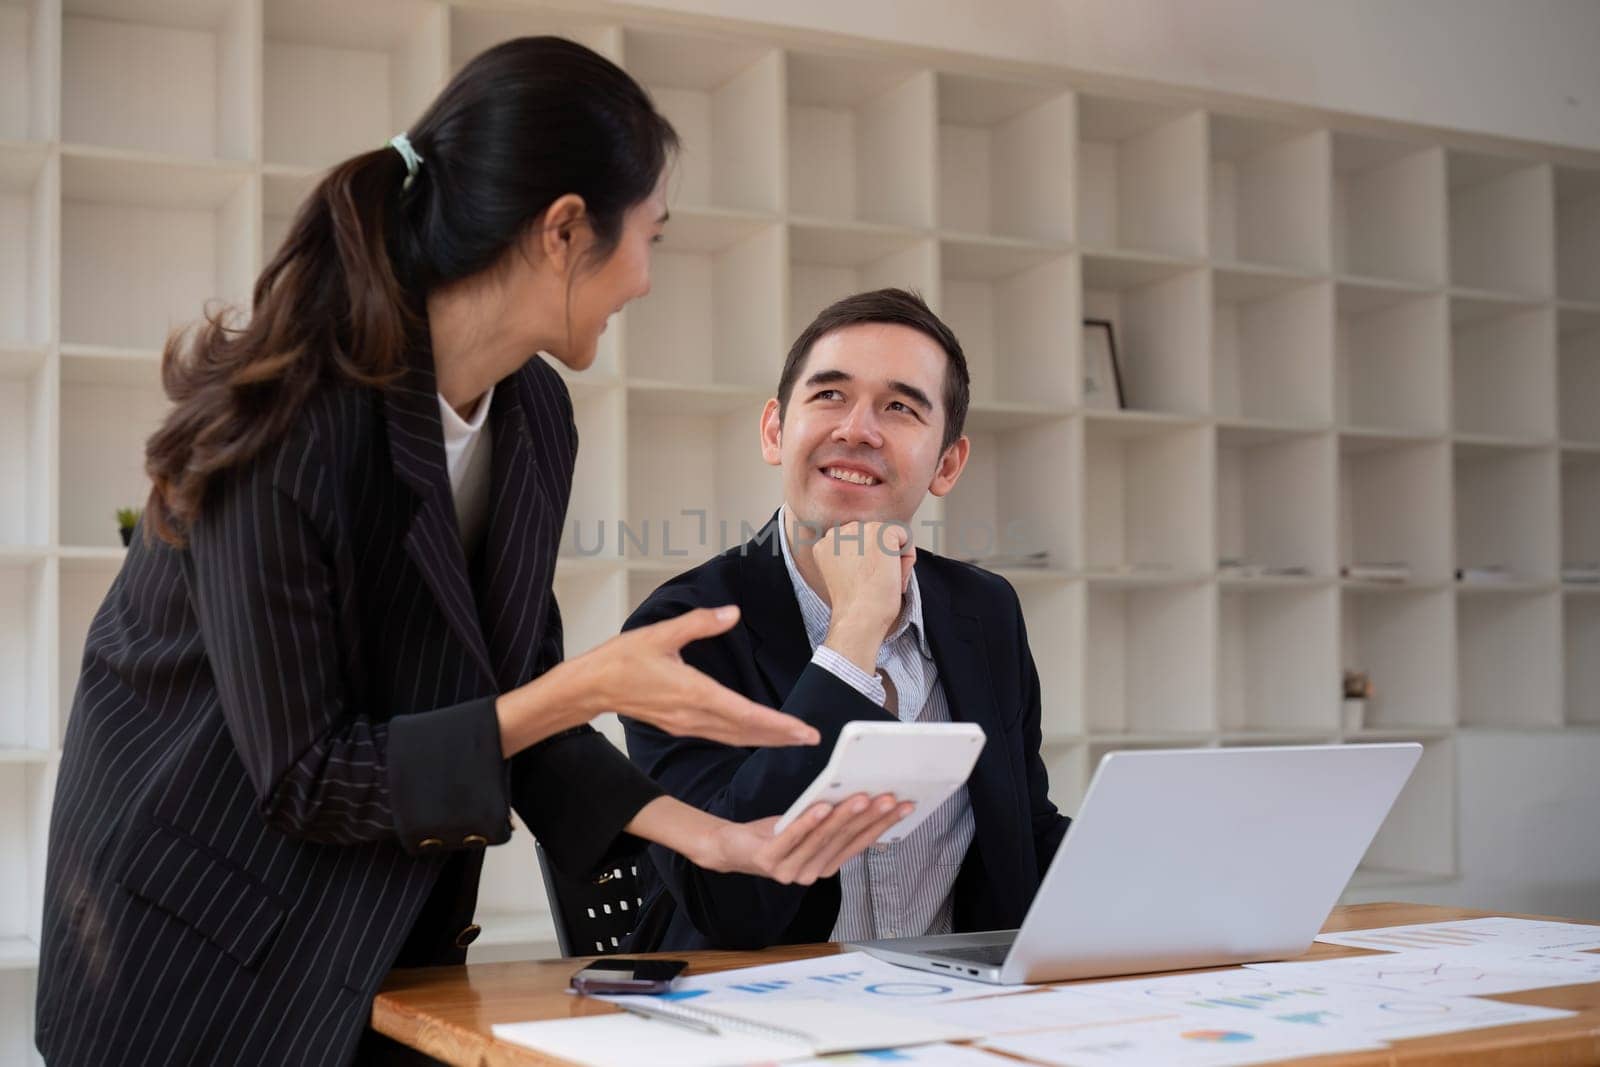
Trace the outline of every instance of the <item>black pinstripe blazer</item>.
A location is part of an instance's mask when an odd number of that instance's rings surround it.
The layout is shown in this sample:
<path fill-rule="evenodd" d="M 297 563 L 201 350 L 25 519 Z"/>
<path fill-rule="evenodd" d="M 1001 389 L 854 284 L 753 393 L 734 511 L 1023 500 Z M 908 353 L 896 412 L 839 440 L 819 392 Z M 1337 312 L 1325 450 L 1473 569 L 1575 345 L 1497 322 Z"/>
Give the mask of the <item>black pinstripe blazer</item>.
<path fill-rule="evenodd" d="M 66 736 L 50 829 L 36 1041 L 51 1064 L 341 1064 L 351 1060 L 376 988 L 392 965 L 461 962 L 484 846 L 507 840 L 513 806 L 563 870 L 585 875 L 618 852 L 641 847 L 621 829 L 659 790 L 594 730 L 570 731 L 503 762 L 493 699 L 561 659 L 561 622 L 550 590 L 577 446 L 570 399 L 558 375 L 538 357 L 499 385 L 493 397 L 492 505 L 485 542 L 471 571 L 461 546 L 445 462 L 431 356 L 420 347 L 402 384 L 383 391 L 332 384 L 318 392 L 282 441 L 216 485 L 184 551 L 136 542 L 92 625 Z"/>

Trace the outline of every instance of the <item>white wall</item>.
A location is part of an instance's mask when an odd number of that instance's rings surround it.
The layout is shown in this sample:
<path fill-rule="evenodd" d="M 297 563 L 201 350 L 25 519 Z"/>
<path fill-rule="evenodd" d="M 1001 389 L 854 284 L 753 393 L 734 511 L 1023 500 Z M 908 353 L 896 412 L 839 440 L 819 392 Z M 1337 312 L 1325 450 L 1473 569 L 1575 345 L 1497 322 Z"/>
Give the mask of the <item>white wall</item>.
<path fill-rule="evenodd" d="M 635 0 L 635 6 L 712 14 L 802 29 L 855 35 L 1266 98 L 1354 113 L 1588 148 L 1600 148 L 1600 8 L 1595 0 L 808 0 Z"/>
<path fill-rule="evenodd" d="M 1600 731 L 1569 729 L 1559 735 L 1466 729 L 1457 733 L 1460 879 L 1448 885 L 1369 890 L 1349 894 L 1350 901 L 1395 899 L 1600 920 Z"/>

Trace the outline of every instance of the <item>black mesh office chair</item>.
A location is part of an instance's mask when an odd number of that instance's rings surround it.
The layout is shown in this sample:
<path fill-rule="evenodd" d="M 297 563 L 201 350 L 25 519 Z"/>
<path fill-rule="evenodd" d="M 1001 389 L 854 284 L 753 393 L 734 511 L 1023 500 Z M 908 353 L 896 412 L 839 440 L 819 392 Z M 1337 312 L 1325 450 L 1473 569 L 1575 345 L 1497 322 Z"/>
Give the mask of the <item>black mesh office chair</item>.
<path fill-rule="evenodd" d="M 644 860 L 643 855 L 633 856 L 603 872 L 592 881 L 573 879 L 556 870 L 549 861 L 541 845 L 536 844 L 536 853 L 543 877 L 560 951 L 563 957 L 613 954 L 619 952 L 638 920 L 642 899 L 639 893 L 638 863 Z"/>

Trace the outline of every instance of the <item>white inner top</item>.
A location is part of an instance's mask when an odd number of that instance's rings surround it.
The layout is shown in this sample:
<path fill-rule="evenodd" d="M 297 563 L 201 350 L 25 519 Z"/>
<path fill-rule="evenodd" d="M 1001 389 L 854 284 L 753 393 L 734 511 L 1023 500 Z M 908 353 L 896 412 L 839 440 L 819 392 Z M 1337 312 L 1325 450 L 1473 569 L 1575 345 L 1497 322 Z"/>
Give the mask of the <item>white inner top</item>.
<path fill-rule="evenodd" d="M 439 396 L 443 440 L 454 504 L 463 545 L 469 558 L 474 555 L 485 531 L 488 517 L 491 452 L 490 434 L 487 429 L 487 417 L 492 404 L 493 390 L 492 385 L 480 399 L 470 421 L 463 420 L 443 396 Z"/>

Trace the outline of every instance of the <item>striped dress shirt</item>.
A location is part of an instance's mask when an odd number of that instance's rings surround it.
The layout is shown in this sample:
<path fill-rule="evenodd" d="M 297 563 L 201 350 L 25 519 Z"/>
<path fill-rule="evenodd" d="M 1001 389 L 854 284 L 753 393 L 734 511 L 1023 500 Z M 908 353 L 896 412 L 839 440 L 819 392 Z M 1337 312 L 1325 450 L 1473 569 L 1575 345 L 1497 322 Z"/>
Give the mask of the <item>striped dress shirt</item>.
<path fill-rule="evenodd" d="M 974 818 L 965 784 L 909 835 L 893 844 L 875 844 L 840 868 L 841 908 L 830 938 L 838 941 L 948 933 L 952 928 L 952 889 L 974 835 Z M 816 663 L 880 706 L 888 707 L 888 689 L 880 676 L 888 677 L 895 695 L 894 713 L 903 722 L 945 723 L 953 718 L 923 626 L 921 599 L 914 572 L 908 585 L 899 615 L 879 649 L 876 663 L 881 676 L 868 673 L 824 644 L 831 621 L 831 609 L 802 577 L 795 562 L 788 534 L 788 508 L 783 509 L 778 524 L 783 556 Z"/>

